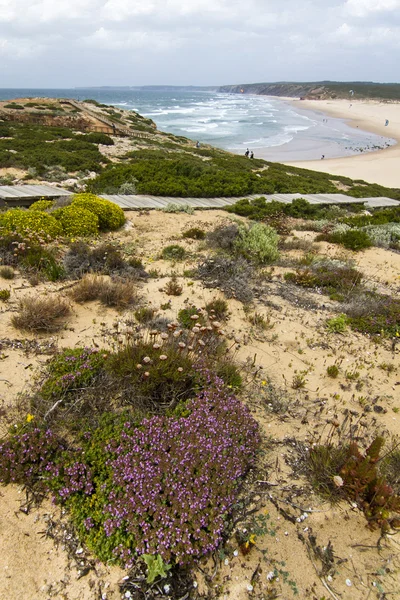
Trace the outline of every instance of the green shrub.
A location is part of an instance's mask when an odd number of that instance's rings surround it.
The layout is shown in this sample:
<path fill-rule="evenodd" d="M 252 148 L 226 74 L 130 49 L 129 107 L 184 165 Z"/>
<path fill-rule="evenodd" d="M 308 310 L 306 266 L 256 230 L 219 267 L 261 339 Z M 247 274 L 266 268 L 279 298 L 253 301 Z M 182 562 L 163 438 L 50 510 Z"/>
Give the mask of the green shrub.
<path fill-rule="evenodd" d="M 87 237 L 96 236 L 99 231 L 99 223 L 97 215 L 89 210 L 73 204 L 62 208 L 56 209 L 52 214 L 57 219 L 61 226 L 64 234 L 69 237 Z"/>
<path fill-rule="evenodd" d="M 332 378 L 334 379 L 338 377 L 339 371 L 338 367 L 336 365 L 332 365 L 327 367 L 327 375 Z"/>
<path fill-rule="evenodd" d="M 98 132 L 94 132 L 88 134 L 84 136 L 84 140 L 91 143 L 105 145 L 109 146 L 114 145 L 114 141 L 113 140 L 110 136 L 104 133 Z"/>
<path fill-rule="evenodd" d="M 316 241 L 326 241 L 343 245 L 346 248 L 356 251 L 368 248 L 372 246 L 372 241 L 368 234 L 364 231 L 355 229 L 351 229 L 343 232 L 336 232 L 329 234 L 322 234 L 316 237 Z"/>
<path fill-rule="evenodd" d="M 6 266 L 2 266 L 1 268 L 0 266 L 0 277 L 7 280 L 11 280 L 14 279 L 15 275 L 15 274 L 14 270 L 10 267 Z"/>
<path fill-rule="evenodd" d="M 193 227 L 183 232 L 182 237 L 192 239 L 201 240 L 205 239 L 206 235 L 205 231 L 202 229 L 197 227 Z"/>
<path fill-rule="evenodd" d="M 8 289 L 0 289 L 0 300 L 2 301 L 6 301 L 10 298 L 11 294 L 10 290 Z"/>
<path fill-rule="evenodd" d="M 72 205 L 78 207 L 88 210 L 95 214 L 98 218 L 99 228 L 101 231 L 116 230 L 120 228 L 125 222 L 125 216 L 123 210 L 115 204 L 107 200 L 103 199 L 91 194 L 81 193 L 83 194 L 76 194 L 73 198 Z"/>
<path fill-rule="evenodd" d="M 326 325 L 327 328 L 329 332 L 334 333 L 342 333 L 346 331 L 349 321 L 346 315 L 345 314 L 341 314 L 337 317 L 335 317 L 327 320 Z"/>
<path fill-rule="evenodd" d="M 182 246 L 175 244 L 171 245 L 169 245 L 164 248 L 163 249 L 161 255 L 163 259 L 168 260 L 183 260 L 186 256 L 186 250 Z"/>
<path fill-rule="evenodd" d="M 62 228 L 60 224 L 54 216 L 42 211 L 33 211 L 18 209 L 12 209 L 0 214 L 0 227 L 2 227 L 7 231 L 25 234 L 33 233 L 48 239 L 53 239 L 63 234 Z"/>
<path fill-rule="evenodd" d="M 256 223 L 249 228 L 242 225 L 239 228 L 239 235 L 235 243 L 236 250 L 246 258 L 260 264 L 266 264 L 277 259 L 279 255 L 278 246 L 279 237 L 274 229 L 261 223 Z"/>
<path fill-rule="evenodd" d="M 49 200 L 41 199 L 41 200 L 34 202 L 29 208 L 29 210 L 34 211 L 39 211 L 44 212 L 53 207 L 54 203 L 54 201 L 53 200 Z"/>

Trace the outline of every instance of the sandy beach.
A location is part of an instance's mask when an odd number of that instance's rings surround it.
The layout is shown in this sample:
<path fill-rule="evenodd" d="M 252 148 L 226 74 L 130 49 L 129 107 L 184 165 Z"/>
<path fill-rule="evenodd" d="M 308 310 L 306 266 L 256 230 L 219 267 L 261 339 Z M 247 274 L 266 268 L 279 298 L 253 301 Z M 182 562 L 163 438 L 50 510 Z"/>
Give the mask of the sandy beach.
<path fill-rule="evenodd" d="M 327 116 L 343 119 L 352 127 L 379 135 L 392 138 L 400 142 L 400 103 L 388 103 L 369 101 L 360 101 L 334 100 L 304 101 L 296 100 L 291 103 L 297 108 L 315 111 L 320 111 Z M 396 145 L 386 149 L 354 156 L 330 159 L 327 154 L 325 160 L 299 161 L 293 162 L 285 161 L 286 164 L 333 174 L 346 176 L 356 179 L 362 179 L 368 182 L 375 183 L 390 187 L 400 187 L 400 172 L 399 168 L 400 150 L 400 144 Z M 389 125 L 385 126 L 385 120 L 389 120 Z"/>

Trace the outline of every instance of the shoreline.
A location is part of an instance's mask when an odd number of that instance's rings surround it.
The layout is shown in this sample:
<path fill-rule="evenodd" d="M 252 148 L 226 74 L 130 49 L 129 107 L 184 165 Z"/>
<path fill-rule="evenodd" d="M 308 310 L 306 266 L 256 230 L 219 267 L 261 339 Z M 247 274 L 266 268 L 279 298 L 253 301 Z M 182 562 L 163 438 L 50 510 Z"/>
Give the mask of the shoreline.
<path fill-rule="evenodd" d="M 396 140 L 397 143 L 387 148 L 356 155 L 328 158 L 322 160 L 295 160 L 283 161 L 288 165 L 332 174 L 346 176 L 355 179 L 361 179 L 371 183 L 375 183 L 389 187 L 400 188 L 400 171 L 398 167 L 400 158 L 400 103 L 387 103 L 370 100 L 354 100 L 350 102 L 346 100 L 298 100 L 290 99 L 291 106 L 309 111 L 317 111 L 326 116 L 343 120 L 349 127 L 373 133 L 377 135 Z M 385 126 L 385 119 L 389 119 L 389 126 Z"/>
<path fill-rule="evenodd" d="M 347 115 L 326 115 L 314 101 L 306 104 L 298 99 L 285 97 L 263 96 L 275 106 L 282 104 L 286 111 L 295 113 L 297 120 L 304 119 L 309 123 L 308 127 L 298 129 L 290 140 L 276 145 L 261 146 L 252 146 L 252 142 L 247 142 L 247 146 L 253 149 L 256 157 L 273 162 L 288 164 L 302 163 L 314 161 L 318 163 L 323 155 L 327 159 L 338 159 L 361 156 L 386 150 L 396 145 L 398 141 L 393 137 L 389 137 L 387 130 L 378 129 L 371 131 L 363 122 L 360 128 L 356 125 L 351 127 Z M 239 154 L 241 149 L 224 147 L 230 151 Z"/>

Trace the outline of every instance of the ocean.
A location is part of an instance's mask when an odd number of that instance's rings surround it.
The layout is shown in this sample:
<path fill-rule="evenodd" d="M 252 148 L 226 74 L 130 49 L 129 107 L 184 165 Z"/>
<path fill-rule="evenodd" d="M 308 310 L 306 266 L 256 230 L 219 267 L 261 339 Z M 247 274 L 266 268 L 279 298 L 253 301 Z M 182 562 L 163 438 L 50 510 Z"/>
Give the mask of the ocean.
<path fill-rule="evenodd" d="M 101 89 L 93 88 L 77 89 L 0 89 L 0 99 L 4 100 L 22 97 L 69 97 L 81 100 L 89 98 L 124 109 L 132 109 L 153 120 L 160 130 L 189 138 L 243 155 L 247 148 L 253 151 L 255 156 L 276 162 L 318 159 L 322 157 L 329 158 L 352 155 L 371 151 L 394 144 L 394 140 L 349 127 L 343 120 L 330 118 L 318 111 L 302 110 L 300 106 L 281 99 L 263 96 L 231 94 L 203 91 L 140 91 L 114 88 Z"/>

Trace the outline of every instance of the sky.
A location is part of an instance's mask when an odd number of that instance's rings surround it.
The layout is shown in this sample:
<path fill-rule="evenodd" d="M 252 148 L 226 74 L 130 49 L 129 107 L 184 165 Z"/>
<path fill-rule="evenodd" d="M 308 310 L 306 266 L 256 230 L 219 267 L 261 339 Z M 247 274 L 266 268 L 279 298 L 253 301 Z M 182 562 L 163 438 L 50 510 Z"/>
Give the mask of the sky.
<path fill-rule="evenodd" d="M 315 81 L 324 80 L 397 82 L 400 60 L 400 0 L 31 0 L 0 0 L 0 87 L 62 87 L 114 85 L 216 85 L 280 81 Z"/>

